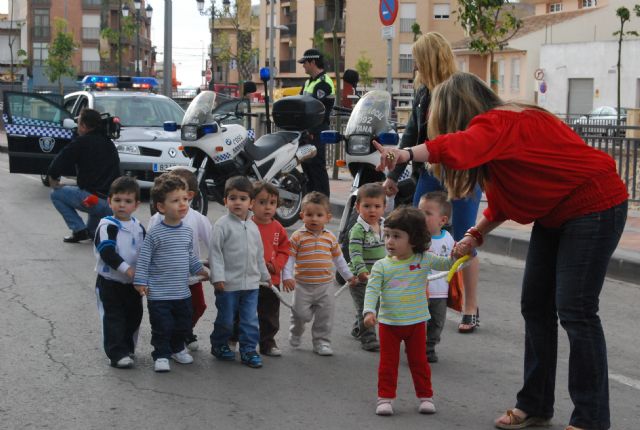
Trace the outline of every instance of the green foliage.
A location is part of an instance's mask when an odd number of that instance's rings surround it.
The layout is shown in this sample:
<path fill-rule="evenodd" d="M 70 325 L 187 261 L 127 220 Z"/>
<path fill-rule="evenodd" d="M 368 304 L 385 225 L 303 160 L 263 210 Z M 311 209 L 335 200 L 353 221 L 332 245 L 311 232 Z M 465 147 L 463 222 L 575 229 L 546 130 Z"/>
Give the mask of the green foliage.
<path fill-rule="evenodd" d="M 415 22 L 414 22 L 411 27 L 411 30 L 413 34 L 413 41 L 415 42 L 422 33 L 419 23 Z"/>
<path fill-rule="evenodd" d="M 513 13 L 515 6 L 509 4 L 509 0 L 458 0 L 457 22 L 466 29 L 471 39 L 469 47 L 473 50 L 490 56 L 491 83 L 492 89 L 497 90 L 497 67 L 493 64 L 494 52 L 503 49 L 507 43 L 517 32 L 522 25 L 522 21 Z"/>
<path fill-rule="evenodd" d="M 359 57 L 355 66 L 360 78 L 360 82 L 364 87 L 366 92 L 366 86 L 371 85 L 372 81 L 371 70 L 373 66 L 371 58 L 367 57 L 365 51 L 362 51 L 360 57 Z"/>
<path fill-rule="evenodd" d="M 333 53 L 328 50 L 325 45 L 325 37 L 324 39 L 325 32 L 322 28 L 315 31 L 312 41 L 313 48 L 317 49 L 323 54 L 325 61 L 325 70 L 329 64 L 334 65 L 333 61 L 334 57 Z"/>
<path fill-rule="evenodd" d="M 621 67 L 622 43 L 625 37 L 632 36 L 638 37 L 639 33 L 636 31 L 624 31 L 624 27 L 627 22 L 629 22 L 631 17 L 629 9 L 623 6 L 618 8 L 616 11 L 616 15 L 620 21 L 620 25 L 619 29 L 613 33 L 614 36 L 618 36 L 618 50 L 617 73 L 617 124 L 619 125 L 620 121 L 621 99 Z M 636 16 L 640 17 L 640 5 L 635 4 L 634 9 Z"/>
<path fill-rule="evenodd" d="M 55 18 L 54 25 L 55 31 L 55 35 L 49 46 L 48 53 L 48 58 L 45 62 L 45 74 L 52 83 L 58 81 L 60 95 L 63 92 L 62 76 L 75 76 L 75 71 L 72 65 L 72 57 L 74 51 L 78 46 L 74 40 L 72 32 L 67 31 L 67 21 L 60 18 Z"/>
<path fill-rule="evenodd" d="M 254 70 L 254 60 L 257 56 L 259 51 L 257 48 L 252 48 L 252 37 L 251 30 L 243 28 L 245 26 L 250 26 L 250 21 L 246 23 L 242 23 L 242 14 L 250 15 L 249 3 L 236 2 L 235 8 L 224 7 L 222 11 L 215 10 L 215 19 L 226 24 L 231 24 L 236 34 L 236 44 L 235 49 L 232 48 L 228 33 L 216 31 L 214 39 L 214 51 L 217 52 L 216 59 L 222 62 L 229 63 L 235 61 L 239 75 L 240 84 L 245 81 L 251 80 L 252 74 Z"/>

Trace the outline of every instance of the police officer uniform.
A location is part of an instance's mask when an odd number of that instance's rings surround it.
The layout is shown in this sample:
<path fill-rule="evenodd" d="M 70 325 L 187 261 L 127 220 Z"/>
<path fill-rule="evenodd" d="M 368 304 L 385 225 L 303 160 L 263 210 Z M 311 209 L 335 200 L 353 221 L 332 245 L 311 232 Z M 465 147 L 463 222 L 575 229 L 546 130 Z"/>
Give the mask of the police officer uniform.
<path fill-rule="evenodd" d="M 335 88 L 332 80 L 322 69 L 319 74 L 314 77 L 310 77 L 306 82 L 300 94 L 309 94 L 322 102 L 325 106 L 325 121 L 319 126 L 309 131 L 313 136 L 313 144 L 317 149 L 317 155 L 313 158 L 302 163 L 302 167 L 307 179 L 307 191 L 318 191 L 328 196 L 330 195 L 329 179 L 326 168 L 326 146 L 320 142 L 320 132 L 329 129 L 330 122 L 329 118 L 335 99 Z M 313 49 L 305 50 L 303 57 L 297 61 L 302 64 L 306 61 L 315 60 L 318 67 L 322 62 L 323 57 L 319 50 Z"/>

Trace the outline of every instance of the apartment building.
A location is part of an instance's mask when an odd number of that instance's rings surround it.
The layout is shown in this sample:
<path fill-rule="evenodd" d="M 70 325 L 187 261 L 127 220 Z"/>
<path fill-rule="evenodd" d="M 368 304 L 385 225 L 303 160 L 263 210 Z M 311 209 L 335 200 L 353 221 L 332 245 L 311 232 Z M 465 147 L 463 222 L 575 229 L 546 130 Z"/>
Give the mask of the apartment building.
<path fill-rule="evenodd" d="M 260 66 L 267 66 L 270 58 L 270 45 L 273 38 L 275 65 L 278 71 L 275 85 L 283 87 L 301 85 L 307 77 L 302 67 L 296 61 L 306 49 L 314 47 L 313 38 L 322 42 L 324 51 L 332 54 L 334 45 L 339 45 L 339 58 L 329 60 L 339 62 L 340 72 L 347 68 L 354 68 L 360 57 L 368 58 L 372 64 L 373 87 L 386 88 L 387 60 L 387 43 L 382 37 L 382 27 L 378 13 L 379 0 L 339 0 L 337 9 L 333 0 L 270 0 L 260 0 L 260 25 L 259 38 Z M 452 12 L 457 9 L 457 2 L 446 0 L 399 0 L 398 17 L 393 25 L 395 34 L 392 44 L 392 73 L 394 94 L 408 94 L 412 93 L 413 62 L 411 51 L 413 40 L 412 24 L 417 23 L 422 32 L 437 31 L 452 41 L 464 38 L 463 29 L 458 25 Z M 270 20 L 272 8 L 274 16 L 273 34 L 271 34 Z M 337 28 L 335 41 L 332 31 L 336 16 Z"/>
<path fill-rule="evenodd" d="M 154 54 L 150 38 L 150 28 L 151 18 L 147 16 L 147 1 L 141 0 L 28 0 L 27 15 L 26 19 L 28 32 L 26 45 L 29 59 L 29 89 L 47 89 L 56 87 L 45 76 L 45 61 L 48 57 L 49 45 L 55 37 L 55 18 L 61 18 L 67 21 L 67 30 L 71 32 L 78 47 L 73 56 L 72 63 L 77 76 L 64 78 L 65 87 L 72 87 L 77 80 L 88 74 L 104 74 L 135 75 L 138 69 L 141 75 L 153 75 Z M 109 28 L 113 36 L 111 40 L 102 37 L 102 30 Z M 126 4 L 130 12 L 128 18 L 123 17 L 123 8 Z M 136 2 L 140 7 L 136 9 Z"/>
<path fill-rule="evenodd" d="M 18 55 L 19 51 L 27 49 L 27 32 L 24 25 L 26 21 L 27 11 L 27 0 L 9 2 L 7 14 L 0 14 L 0 84 L 11 86 L 19 86 L 26 81 L 27 71 L 25 64 L 26 57 Z"/>

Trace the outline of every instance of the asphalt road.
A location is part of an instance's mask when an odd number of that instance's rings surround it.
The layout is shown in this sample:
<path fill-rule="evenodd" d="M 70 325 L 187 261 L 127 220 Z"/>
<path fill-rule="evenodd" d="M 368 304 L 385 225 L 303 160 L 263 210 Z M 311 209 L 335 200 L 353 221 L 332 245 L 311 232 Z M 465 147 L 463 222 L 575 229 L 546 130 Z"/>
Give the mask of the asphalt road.
<path fill-rule="evenodd" d="M 299 350 L 290 349 L 286 341 L 288 312 L 283 308 L 278 340 L 284 354 L 281 358 L 264 357 L 264 367 L 254 371 L 237 362 L 218 362 L 209 354 L 207 342 L 195 355 L 195 363 L 184 367 L 174 363 L 169 374 L 155 374 L 152 369 L 150 329 L 145 310 L 135 369 L 120 370 L 109 367 L 101 347 L 101 336 L 94 289 L 94 259 L 91 244 L 62 244 L 67 228 L 48 200 L 48 191 L 35 176 L 9 175 L 7 154 L 0 154 L 0 385 L 0 429 L 94 429 L 117 428 L 197 429 L 204 428 L 322 429 L 389 428 L 418 429 L 492 429 L 494 418 L 513 404 L 521 379 L 523 347 L 523 325 L 518 309 L 522 262 L 504 257 L 483 254 L 480 290 L 482 326 L 474 335 L 462 335 L 455 332 L 459 316 L 450 311 L 439 350 L 440 362 L 432 366 L 437 412 L 434 416 L 419 415 L 406 360 L 402 357 L 395 417 L 385 418 L 375 416 L 377 354 L 361 350 L 349 333 L 354 310 L 348 293 L 338 298 L 333 338 L 334 357 L 321 357 L 312 353 L 308 331 Z M 600 304 L 609 346 L 610 382 L 613 429 L 640 429 L 640 379 L 638 325 L 640 285 L 608 280 Z M 566 390 L 568 346 L 562 330 L 553 429 L 564 429 L 572 407 Z M 207 341 L 215 314 L 212 286 L 205 286 L 209 308 L 195 330 L 201 339 Z M 146 223 L 149 208 L 143 203 L 137 214 Z M 221 214 L 220 206 L 213 205 L 212 221 Z"/>

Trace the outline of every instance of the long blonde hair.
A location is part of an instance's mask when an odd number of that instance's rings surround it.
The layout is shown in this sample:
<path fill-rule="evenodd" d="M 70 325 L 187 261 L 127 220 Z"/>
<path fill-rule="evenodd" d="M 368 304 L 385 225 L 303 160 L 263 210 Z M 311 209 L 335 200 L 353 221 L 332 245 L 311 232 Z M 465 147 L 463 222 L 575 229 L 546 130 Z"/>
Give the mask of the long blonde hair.
<path fill-rule="evenodd" d="M 424 84 L 431 91 L 437 85 L 450 77 L 457 69 L 453 51 L 448 41 L 440 33 L 434 32 L 429 32 L 419 37 L 413 45 L 412 50 L 412 55 L 417 67 L 417 71 L 414 80 L 414 87 L 418 88 Z"/>
<path fill-rule="evenodd" d="M 475 75 L 462 72 L 456 72 L 448 79 L 435 87 L 432 94 L 428 124 L 428 139 L 433 139 L 439 135 L 465 130 L 475 116 L 497 107 L 505 105 L 504 101 L 497 96 L 486 84 Z M 476 183 L 484 190 L 485 183 L 489 178 L 487 166 L 480 166 L 466 170 L 455 170 L 443 165 L 437 165 L 434 169 L 434 173 L 445 183 L 450 198 L 463 198 L 469 196 L 474 190 Z"/>

